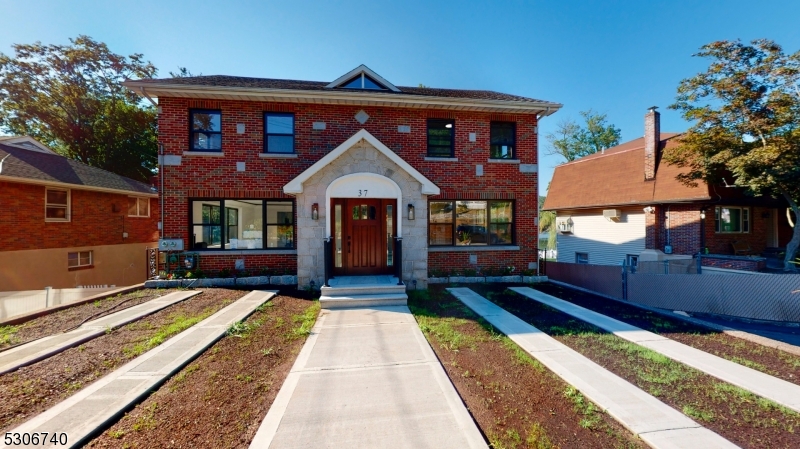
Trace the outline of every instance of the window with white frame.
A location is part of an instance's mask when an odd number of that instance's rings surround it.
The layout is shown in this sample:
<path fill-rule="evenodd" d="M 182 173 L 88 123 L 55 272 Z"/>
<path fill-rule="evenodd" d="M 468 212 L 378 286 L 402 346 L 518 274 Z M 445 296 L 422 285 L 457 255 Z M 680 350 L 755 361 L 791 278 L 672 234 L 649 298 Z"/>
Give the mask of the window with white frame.
<path fill-rule="evenodd" d="M 59 222 L 57 221 L 65 222 L 70 221 L 70 189 L 46 188 L 45 207 L 45 220 L 48 221 Z"/>
<path fill-rule="evenodd" d="M 750 233 L 750 219 L 749 208 L 743 207 L 733 207 L 719 206 L 715 208 L 715 233 Z"/>
<path fill-rule="evenodd" d="M 132 197 L 128 197 L 128 217 L 149 217 L 150 213 L 150 202 L 149 198 Z"/>
<path fill-rule="evenodd" d="M 78 252 L 68 252 L 68 268 L 75 268 L 92 266 L 92 262 L 93 256 L 92 251 L 82 251 Z"/>
<path fill-rule="evenodd" d="M 576 252 L 575 255 L 575 263 L 582 264 L 588 264 L 589 262 L 589 257 L 588 253 L 580 253 Z"/>

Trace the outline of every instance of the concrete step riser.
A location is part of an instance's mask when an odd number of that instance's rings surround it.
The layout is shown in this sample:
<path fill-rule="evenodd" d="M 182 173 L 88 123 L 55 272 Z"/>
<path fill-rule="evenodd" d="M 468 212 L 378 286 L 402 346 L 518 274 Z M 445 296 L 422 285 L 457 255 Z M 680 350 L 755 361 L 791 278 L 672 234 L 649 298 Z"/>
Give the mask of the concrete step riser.
<path fill-rule="evenodd" d="M 337 300 L 333 299 L 329 300 L 320 300 L 320 305 L 322 309 L 335 309 L 342 308 L 365 307 L 388 306 L 407 306 L 407 299 L 395 299 L 391 300 L 385 299 L 361 300 L 357 299 Z"/>
<path fill-rule="evenodd" d="M 381 286 L 377 287 L 373 286 L 367 287 L 321 287 L 321 296 L 345 296 L 371 294 L 406 294 L 406 286 L 402 285 L 403 286 Z"/>

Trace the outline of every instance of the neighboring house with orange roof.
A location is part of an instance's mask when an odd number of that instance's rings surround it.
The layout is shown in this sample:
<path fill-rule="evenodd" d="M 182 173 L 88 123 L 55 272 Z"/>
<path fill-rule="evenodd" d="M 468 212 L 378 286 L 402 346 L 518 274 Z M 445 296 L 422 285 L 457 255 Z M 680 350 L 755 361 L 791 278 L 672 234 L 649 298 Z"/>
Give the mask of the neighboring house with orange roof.
<path fill-rule="evenodd" d="M 4 193 L 0 199 L 0 291 L 37 290 L 45 287 L 64 288 L 91 285 L 129 285 L 145 281 L 147 276 L 146 247 L 157 247 L 159 214 L 157 204 L 158 192 L 147 184 L 60 156 L 41 143 L 28 136 L 0 136 L 0 189 Z"/>
<path fill-rule="evenodd" d="M 556 212 L 558 262 L 604 264 L 636 263 L 646 249 L 651 259 L 688 258 L 700 252 L 727 256 L 704 259 L 704 265 L 750 270 L 763 268 L 764 260 L 735 256 L 735 247 L 741 255 L 748 254 L 777 253 L 790 240 L 792 231 L 785 213 L 787 205 L 781 200 L 765 197 L 752 197 L 745 195 L 743 189 L 726 185 L 711 185 L 701 181 L 695 186 L 687 186 L 676 179 L 682 168 L 661 161 L 663 154 L 678 146 L 680 133 L 660 133 L 660 114 L 652 107 L 645 116 L 645 136 L 606 150 L 556 167 L 543 209 Z"/>

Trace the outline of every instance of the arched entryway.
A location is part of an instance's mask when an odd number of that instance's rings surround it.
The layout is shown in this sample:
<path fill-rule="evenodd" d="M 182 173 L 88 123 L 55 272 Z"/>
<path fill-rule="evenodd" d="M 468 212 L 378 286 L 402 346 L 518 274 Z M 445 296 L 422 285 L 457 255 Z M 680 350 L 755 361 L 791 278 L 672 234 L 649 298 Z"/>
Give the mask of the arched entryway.
<path fill-rule="evenodd" d="M 398 206 L 402 200 L 402 190 L 393 180 L 377 174 L 365 172 L 346 175 L 332 181 L 326 190 L 326 202 L 330 208 L 325 232 L 332 239 L 333 261 L 333 276 L 391 274 L 395 272 L 395 240 L 402 235 L 402 222 Z"/>

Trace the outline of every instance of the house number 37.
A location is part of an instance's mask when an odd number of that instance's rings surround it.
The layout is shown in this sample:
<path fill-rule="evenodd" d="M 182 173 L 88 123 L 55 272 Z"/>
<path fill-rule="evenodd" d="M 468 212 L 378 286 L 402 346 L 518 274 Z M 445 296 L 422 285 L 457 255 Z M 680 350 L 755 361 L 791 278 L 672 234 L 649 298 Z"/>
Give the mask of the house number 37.
<path fill-rule="evenodd" d="M 358 190 L 358 196 L 360 197 L 365 196 L 363 197 L 367 196 L 367 194 L 368 190 Z"/>

